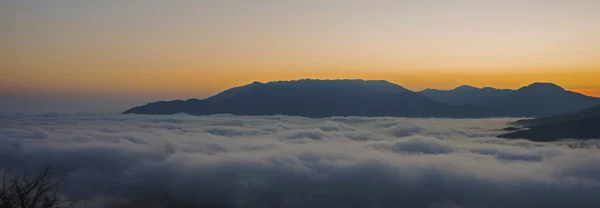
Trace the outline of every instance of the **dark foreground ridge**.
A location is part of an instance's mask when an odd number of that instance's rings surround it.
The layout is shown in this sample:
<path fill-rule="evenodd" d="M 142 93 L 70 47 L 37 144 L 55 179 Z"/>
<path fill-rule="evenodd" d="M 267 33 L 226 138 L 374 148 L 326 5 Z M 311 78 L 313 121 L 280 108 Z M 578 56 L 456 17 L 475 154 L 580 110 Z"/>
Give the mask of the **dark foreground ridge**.
<path fill-rule="evenodd" d="M 283 115 L 308 117 L 359 116 L 430 117 L 455 118 L 473 118 L 510 116 L 519 117 L 532 117 L 552 115 L 583 109 L 600 103 L 598 99 L 565 90 L 556 85 L 544 83 L 536 83 L 518 90 L 498 90 L 491 88 L 478 88 L 463 86 L 451 91 L 440 91 L 441 93 L 450 92 L 446 97 L 459 96 L 450 100 L 466 99 L 465 94 L 473 95 L 475 101 L 469 101 L 460 103 L 448 102 L 434 98 L 424 91 L 420 93 L 411 91 L 401 86 L 382 80 L 323 80 L 304 79 L 292 81 L 280 81 L 265 83 L 255 82 L 248 85 L 232 88 L 207 99 L 201 100 L 195 99 L 157 102 L 135 107 L 124 112 L 126 114 L 151 114 L 158 115 L 184 113 L 195 115 L 228 114 L 237 115 Z M 451 93 L 454 91 L 461 91 L 461 93 Z"/>
<path fill-rule="evenodd" d="M 545 142 L 548 141 L 555 141 L 561 139 L 585 139 L 600 138 L 600 106 L 596 106 L 580 111 L 554 116 L 535 119 L 520 120 L 512 124 L 528 127 L 528 129 L 507 134 L 501 135 L 498 137 L 515 139 L 519 138 Z"/>

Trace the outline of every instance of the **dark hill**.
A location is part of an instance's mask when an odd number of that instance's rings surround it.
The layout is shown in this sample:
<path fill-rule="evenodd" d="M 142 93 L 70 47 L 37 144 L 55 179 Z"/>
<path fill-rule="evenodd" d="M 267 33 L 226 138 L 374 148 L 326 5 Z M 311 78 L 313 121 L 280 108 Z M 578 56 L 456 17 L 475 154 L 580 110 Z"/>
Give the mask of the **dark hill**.
<path fill-rule="evenodd" d="M 454 118 L 477 117 L 487 117 L 491 109 L 469 105 L 457 106 L 436 102 L 420 94 L 408 90 L 398 85 L 384 81 L 344 80 L 315 80 L 306 79 L 293 81 L 283 81 L 264 83 L 255 82 L 251 84 L 230 89 L 212 97 L 202 100 L 193 99 L 185 101 L 173 101 L 152 103 L 127 110 L 123 113 L 148 114 L 167 114 L 186 113 L 194 115 L 226 114 L 241 115 L 285 115 L 311 117 L 349 116 L 391 116 L 414 117 L 449 117 Z"/>
<path fill-rule="evenodd" d="M 600 118 L 600 105 L 592 107 L 583 110 L 554 116 L 538 118 L 534 119 L 526 119 L 517 121 L 512 124 L 528 127 L 556 123 L 566 122 L 586 119 L 597 117 Z"/>
<path fill-rule="evenodd" d="M 456 105 L 465 104 L 471 104 L 490 107 L 494 109 L 493 115 L 497 116 L 520 117 L 542 117 L 566 113 L 584 109 L 596 105 L 600 105 L 600 100 L 596 98 L 565 90 L 561 87 L 552 83 L 534 83 L 516 90 L 502 89 L 496 89 L 488 87 L 480 88 L 464 85 L 451 90 L 443 90 L 427 89 L 419 92 L 435 101 Z"/>
<path fill-rule="evenodd" d="M 528 86 L 523 87 L 502 97 L 481 103 L 483 105 L 490 106 L 497 110 L 497 114 L 500 115 L 512 117 L 540 117 L 556 115 L 580 110 L 600 104 L 600 100 L 599 99 L 568 91 L 557 85 L 550 83 L 534 83 Z"/>
<path fill-rule="evenodd" d="M 598 118 L 594 118 L 571 121 L 558 123 L 554 123 L 530 127 L 529 129 L 501 135 L 498 137 L 504 138 L 517 139 L 521 138 L 541 142 L 545 142 L 554 141 L 562 139 L 600 139 L 600 117 Z"/>
<path fill-rule="evenodd" d="M 498 137 L 507 138 L 521 138 L 536 141 L 552 141 L 569 138 L 576 139 L 581 139 L 600 138 L 600 106 L 596 106 L 584 110 L 560 115 L 535 119 L 521 120 L 514 123 L 513 124 L 524 126 L 529 128 L 529 129 L 502 135 Z"/>
<path fill-rule="evenodd" d="M 123 113 L 148 114 L 167 114 L 186 113 L 194 115 L 226 114 L 241 115 L 285 115 L 311 117 L 350 116 L 377 116 L 422 117 L 472 118 L 489 117 L 535 117 L 555 115 L 583 109 L 600 103 L 599 99 L 568 91 L 556 85 L 549 83 L 535 83 L 517 90 L 501 90 L 490 88 L 477 88 L 469 86 L 462 86 L 450 91 L 426 90 L 420 93 L 416 93 L 398 85 L 386 81 L 342 80 L 318 80 L 305 79 L 292 81 L 280 81 L 265 83 L 256 82 L 243 86 L 232 88 L 207 99 L 201 100 L 197 99 L 155 102 L 129 109 Z M 440 93 L 445 95 L 432 99 L 435 93 Z"/>
<path fill-rule="evenodd" d="M 444 103 L 452 104 L 456 105 L 467 104 L 479 104 L 487 101 L 496 99 L 508 95 L 515 90 L 501 89 L 497 89 L 488 87 L 482 88 L 478 88 L 466 85 L 462 85 L 452 90 L 445 90 L 427 89 L 420 92 L 422 94 L 433 100 Z"/>

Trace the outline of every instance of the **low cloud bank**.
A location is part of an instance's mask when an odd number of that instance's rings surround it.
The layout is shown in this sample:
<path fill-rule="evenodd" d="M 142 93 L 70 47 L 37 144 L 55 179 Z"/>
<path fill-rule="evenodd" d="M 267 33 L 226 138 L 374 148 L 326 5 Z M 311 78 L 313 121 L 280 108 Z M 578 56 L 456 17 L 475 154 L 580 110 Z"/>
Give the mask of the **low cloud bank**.
<path fill-rule="evenodd" d="M 78 115 L 52 116 L 5 116 L 0 118 L 0 168 L 10 168 L 26 173 L 32 173 L 50 163 L 55 171 L 69 173 L 69 184 L 63 192 L 72 200 L 88 200 L 87 207 L 596 207 L 600 206 L 600 153 L 596 147 L 572 149 L 568 141 L 552 143 L 537 143 L 521 140 L 503 140 L 494 138 L 510 119 L 428 119 L 344 117 L 324 119 L 315 119 L 281 116 L 260 117 L 214 116 L 197 117 L 182 115 L 166 116 L 100 115 Z"/>

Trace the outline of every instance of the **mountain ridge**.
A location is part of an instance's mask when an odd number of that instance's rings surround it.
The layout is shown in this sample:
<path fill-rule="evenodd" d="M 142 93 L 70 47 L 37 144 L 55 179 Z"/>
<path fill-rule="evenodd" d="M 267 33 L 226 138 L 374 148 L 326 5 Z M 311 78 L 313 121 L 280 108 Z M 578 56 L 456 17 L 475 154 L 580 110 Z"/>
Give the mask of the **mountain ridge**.
<path fill-rule="evenodd" d="M 467 104 L 479 104 L 488 100 L 501 97 L 506 95 L 515 90 L 503 89 L 499 89 L 488 87 L 479 88 L 468 85 L 462 85 L 450 90 L 444 90 L 434 89 L 428 88 L 419 92 L 433 100 L 440 102 L 456 105 Z"/>
<path fill-rule="evenodd" d="M 490 110 L 484 107 L 472 106 L 455 106 L 434 101 L 418 93 L 409 90 L 399 85 L 379 80 L 322 80 L 302 79 L 304 80 L 282 81 L 263 83 L 255 82 L 251 84 L 233 88 L 224 91 L 214 96 L 203 100 L 173 101 L 163 101 L 135 107 L 122 113 L 153 114 L 165 114 L 186 113 L 194 115 L 225 114 L 242 115 L 286 115 L 312 117 L 351 116 L 392 116 L 415 117 L 481 117 Z"/>
<path fill-rule="evenodd" d="M 499 113 L 511 117 L 543 117 L 567 113 L 580 110 L 600 104 L 600 99 L 583 95 L 579 93 L 568 91 L 558 85 L 551 83 L 536 82 L 520 88 L 504 96 L 481 103 L 483 105 L 492 107 L 498 110 Z"/>
<path fill-rule="evenodd" d="M 528 129 L 515 131 L 510 133 L 499 135 L 500 138 L 517 139 L 528 139 L 528 140 L 545 142 L 550 141 L 554 141 L 562 139 L 584 139 L 600 138 L 600 104 L 583 110 L 554 116 L 531 119 L 520 120 L 511 124 L 525 127 Z"/>
<path fill-rule="evenodd" d="M 478 88 L 466 85 L 459 86 L 453 90 L 426 90 L 419 92 L 414 92 L 397 84 L 382 80 L 340 79 L 330 80 L 308 79 L 286 81 L 254 82 L 242 86 L 231 88 L 205 99 L 193 99 L 155 102 L 129 109 L 122 113 L 151 114 L 167 114 L 186 113 L 194 115 L 226 114 L 241 115 L 286 115 L 312 117 L 351 116 L 376 116 L 421 117 L 472 118 L 493 117 L 534 117 L 567 112 L 588 107 L 589 103 L 600 103 L 598 99 L 585 96 L 565 90 L 557 85 L 534 83 L 516 90 L 497 89 L 488 87 Z M 472 99 L 467 102 L 454 103 L 435 99 L 423 92 L 457 92 L 459 99 Z M 545 104 L 541 107 L 534 105 L 540 105 L 539 100 L 544 101 L 568 98 L 568 103 L 562 102 L 557 105 L 551 104 Z M 510 106 L 507 110 L 503 104 Z"/>

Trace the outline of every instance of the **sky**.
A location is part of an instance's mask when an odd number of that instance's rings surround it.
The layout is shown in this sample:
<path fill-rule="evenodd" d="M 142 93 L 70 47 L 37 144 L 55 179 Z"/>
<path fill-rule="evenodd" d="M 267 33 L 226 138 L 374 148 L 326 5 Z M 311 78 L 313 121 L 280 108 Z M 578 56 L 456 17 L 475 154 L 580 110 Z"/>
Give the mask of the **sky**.
<path fill-rule="evenodd" d="M 121 111 L 131 106 L 157 100 L 170 99 L 203 98 L 229 88 L 257 81 L 289 80 L 304 78 L 340 79 L 344 78 L 385 79 L 413 90 L 429 88 L 450 89 L 464 84 L 514 89 L 535 82 L 553 82 L 571 90 L 600 97 L 600 0 L 479 0 L 361 1 L 357 0 L 303 1 L 215 1 L 189 0 L 169 1 L 147 0 L 93 0 L 87 1 L 65 0 L 1 0 L 0 8 L 0 99 L 12 101 L 16 111 L 73 111 Z"/>

